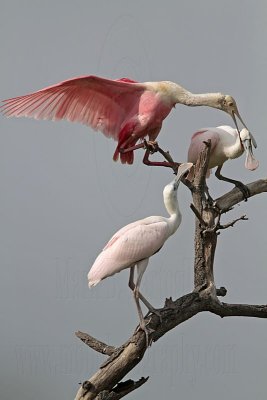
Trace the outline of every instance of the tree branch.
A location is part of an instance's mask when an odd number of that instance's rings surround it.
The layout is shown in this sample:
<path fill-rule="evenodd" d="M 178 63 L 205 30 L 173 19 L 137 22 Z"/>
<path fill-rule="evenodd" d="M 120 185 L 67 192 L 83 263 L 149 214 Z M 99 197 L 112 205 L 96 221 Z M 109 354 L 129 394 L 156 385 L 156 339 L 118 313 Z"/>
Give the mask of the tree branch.
<path fill-rule="evenodd" d="M 220 215 L 219 211 L 214 208 L 209 206 L 206 200 L 205 193 L 207 190 L 205 179 L 208 168 L 210 153 L 211 141 L 209 140 L 200 154 L 196 164 L 193 183 L 194 188 L 192 192 L 193 202 L 193 210 L 196 216 L 195 223 L 195 239 L 194 243 L 195 251 L 194 274 L 194 284 L 195 290 L 205 290 L 209 296 L 211 294 L 216 297 L 216 290 L 214 282 L 213 267 L 214 256 L 217 242 L 217 237 L 216 228 L 218 223 L 214 220 Z"/>
<path fill-rule="evenodd" d="M 236 188 L 232 189 L 232 190 L 215 200 L 216 207 L 217 207 L 224 213 L 228 211 L 235 205 L 244 200 L 242 192 L 239 189 Z M 266 192 L 267 192 L 267 178 L 265 179 L 261 179 L 250 183 L 245 185 L 249 188 L 250 196 L 248 197 L 252 197 L 261 193 Z"/>
<path fill-rule="evenodd" d="M 79 331 L 75 332 L 75 334 L 78 338 L 82 340 L 83 342 L 94 350 L 103 354 L 108 355 L 112 355 L 116 349 L 115 347 L 111 346 L 108 345 L 102 342 L 86 333 L 80 332 L 82 331 Z"/>
<path fill-rule="evenodd" d="M 101 392 L 106 390 L 111 391 L 114 386 L 132 369 L 141 361 L 147 348 L 146 343 L 146 337 L 144 331 L 137 328 L 129 340 L 115 351 L 92 377 L 81 386 L 74 400 L 89 400 L 93 399 Z M 150 339 L 155 342 L 167 332 L 206 308 L 201 303 L 200 298 L 198 293 L 190 293 L 172 302 L 172 306 L 167 306 L 160 310 L 162 322 L 160 324 L 160 318 L 156 315 L 151 315 L 148 320 L 148 327 L 155 330 L 150 336 Z"/>
<path fill-rule="evenodd" d="M 239 221 L 243 220 L 247 220 L 249 219 L 245 216 L 247 215 L 242 215 L 242 216 L 234 220 L 229 223 L 223 225 L 219 224 L 218 225 L 218 229 L 226 229 L 230 227 L 232 227 Z"/>
<path fill-rule="evenodd" d="M 237 304 L 232 304 L 216 302 L 212 302 L 209 308 L 209 311 L 220 316 L 220 317 L 239 316 L 248 317 L 267 318 L 267 305 L 259 305 Z"/>
<path fill-rule="evenodd" d="M 115 388 L 110 391 L 103 391 L 98 395 L 96 399 L 99 400 L 118 400 L 125 396 L 134 390 L 135 390 L 141 386 L 145 383 L 146 383 L 149 378 L 149 377 L 145 378 L 143 377 L 138 380 L 139 381 L 127 380 L 128 381 L 118 383 L 115 387 Z"/>
<path fill-rule="evenodd" d="M 197 219 L 199 220 L 200 224 L 206 227 L 207 225 L 205 221 L 203 219 L 201 215 L 197 209 L 194 205 L 195 204 L 190 204 L 190 207 L 191 209 L 194 213 Z"/>
<path fill-rule="evenodd" d="M 220 302 L 217 296 L 225 296 L 227 292 L 224 287 L 216 289 L 214 281 L 213 271 L 214 257 L 219 229 L 224 229 L 235 224 L 239 219 L 246 219 L 243 216 L 225 225 L 220 225 L 220 216 L 231 209 L 234 205 L 243 200 L 243 195 L 238 189 L 234 189 L 217 199 L 215 207 L 208 204 L 204 194 L 208 194 L 205 182 L 205 178 L 208 165 L 210 149 L 210 143 L 206 143 L 205 148 L 201 153 L 195 167 L 194 181 L 188 185 L 192 193 L 193 201 L 192 209 L 195 214 L 195 234 L 194 291 L 183 296 L 174 301 L 170 298 L 165 300 L 165 306 L 159 310 L 161 318 L 157 315 L 149 313 L 146 318 L 147 326 L 153 331 L 149 336 L 150 342 L 155 342 L 172 329 L 201 312 L 210 312 L 222 317 L 231 316 L 238 316 L 267 318 L 267 305 L 228 304 Z M 136 382 L 129 380 L 125 382 L 121 382 L 125 375 L 135 367 L 142 359 L 147 349 L 145 333 L 138 327 L 129 339 L 118 348 L 106 344 L 83 332 L 76 332 L 76 336 L 93 349 L 109 356 L 92 377 L 81 385 L 74 400 L 90 400 L 96 398 L 100 400 L 117 400 L 143 385 L 149 378 L 142 378 Z M 251 196 L 267 191 L 267 179 L 261 179 L 248 185 Z M 169 152 L 159 151 L 169 162 L 174 163 Z"/>

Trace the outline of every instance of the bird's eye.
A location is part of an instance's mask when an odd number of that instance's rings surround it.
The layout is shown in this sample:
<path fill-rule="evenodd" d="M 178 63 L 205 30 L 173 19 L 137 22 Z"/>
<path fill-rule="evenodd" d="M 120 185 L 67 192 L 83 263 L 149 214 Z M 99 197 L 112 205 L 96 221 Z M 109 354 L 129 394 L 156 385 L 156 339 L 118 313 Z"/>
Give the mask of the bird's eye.
<path fill-rule="evenodd" d="M 229 102 L 228 105 L 231 107 L 234 105 L 233 102 Z"/>

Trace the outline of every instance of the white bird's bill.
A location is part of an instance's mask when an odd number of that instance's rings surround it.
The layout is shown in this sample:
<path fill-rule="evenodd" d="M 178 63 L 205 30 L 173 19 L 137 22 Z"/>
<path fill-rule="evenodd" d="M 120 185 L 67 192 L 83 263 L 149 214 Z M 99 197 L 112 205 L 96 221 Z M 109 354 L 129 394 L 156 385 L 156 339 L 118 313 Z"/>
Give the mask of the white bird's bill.
<path fill-rule="evenodd" d="M 241 123 L 243 124 L 244 128 L 248 130 L 250 138 L 255 149 L 256 147 L 257 149 L 257 144 L 255 139 L 254 137 L 248 129 L 244 122 L 243 121 L 238 111 L 237 109 L 237 111 L 232 113 L 232 117 L 235 124 L 237 130 L 239 134 L 239 138 L 241 133 L 241 132 L 238 126 L 237 122 L 236 117 L 237 116 Z M 236 114 L 236 116 L 234 115 Z"/>
<path fill-rule="evenodd" d="M 249 130 L 245 128 L 241 130 L 240 135 L 240 136 L 244 151 L 245 151 L 246 155 L 245 167 L 250 170 L 254 170 L 258 168 L 259 164 L 259 163 L 255 158 L 253 154 L 252 145 L 255 142 L 254 146 L 254 148 L 256 143 L 255 140 Z M 253 143 L 253 138 L 254 140 L 254 142 Z"/>
<path fill-rule="evenodd" d="M 259 161 L 254 158 L 252 147 L 252 139 L 247 139 L 242 142 L 245 150 L 246 155 L 245 166 L 248 169 L 252 171 L 258 168 L 259 164 Z"/>
<path fill-rule="evenodd" d="M 176 178 L 175 177 L 175 181 L 179 182 L 181 178 L 186 172 L 190 170 L 193 165 L 194 164 L 190 162 L 188 163 L 184 163 L 179 166 Z"/>
<path fill-rule="evenodd" d="M 255 139 L 253 135 L 252 135 L 250 131 L 250 135 L 252 143 L 255 149 L 256 147 L 257 149 L 257 144 Z"/>

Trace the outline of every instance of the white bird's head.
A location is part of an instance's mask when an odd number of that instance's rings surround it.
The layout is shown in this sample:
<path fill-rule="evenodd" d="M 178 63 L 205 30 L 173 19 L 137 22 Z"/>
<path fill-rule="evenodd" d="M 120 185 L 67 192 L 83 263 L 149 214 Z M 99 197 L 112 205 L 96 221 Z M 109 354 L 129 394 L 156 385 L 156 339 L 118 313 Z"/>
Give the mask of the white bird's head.
<path fill-rule="evenodd" d="M 255 142 L 255 140 L 249 131 L 245 128 L 241 130 L 240 135 L 240 139 L 244 149 L 246 156 L 245 167 L 250 170 L 254 170 L 259 167 L 259 162 L 254 158 L 252 147 L 252 142 L 254 145 L 254 147 L 256 147 L 253 141 L 253 138 Z"/>

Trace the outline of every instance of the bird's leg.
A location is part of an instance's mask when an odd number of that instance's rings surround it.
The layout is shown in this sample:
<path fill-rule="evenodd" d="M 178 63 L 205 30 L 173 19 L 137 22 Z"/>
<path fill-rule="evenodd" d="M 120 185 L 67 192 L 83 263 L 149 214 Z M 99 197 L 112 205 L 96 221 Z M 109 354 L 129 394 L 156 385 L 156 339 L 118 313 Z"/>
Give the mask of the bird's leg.
<path fill-rule="evenodd" d="M 135 286 L 133 293 L 134 295 L 134 299 L 136 304 L 140 322 L 140 327 L 145 333 L 146 337 L 146 341 L 147 347 L 148 347 L 150 343 L 149 338 L 149 333 L 150 335 L 153 331 L 153 330 L 147 327 L 146 324 L 142 311 L 139 301 L 139 286 L 140 286 L 143 275 L 148 264 L 149 259 L 144 259 L 142 260 L 136 264 L 137 272 L 137 278 Z"/>
<path fill-rule="evenodd" d="M 209 189 L 206 183 L 206 180 L 205 183 L 204 192 L 206 195 L 207 199 L 207 203 L 212 206 L 214 204 L 214 200 L 212 198 L 209 193 Z"/>
<path fill-rule="evenodd" d="M 120 147 L 119 152 L 123 154 L 142 148 L 146 148 L 145 154 L 143 158 L 143 162 L 145 165 L 152 166 L 161 166 L 168 167 L 173 169 L 176 174 L 180 164 L 178 163 L 168 161 L 158 162 L 153 162 L 149 160 L 149 155 L 154 153 L 158 151 L 165 156 L 166 154 L 163 150 L 159 148 L 158 143 L 155 141 L 146 141 L 144 138 L 143 142 L 133 146 L 126 148 L 121 148 Z M 124 144 L 124 147 L 127 143 L 127 140 Z M 132 139 L 131 136 L 129 139 L 133 140 Z"/>
<path fill-rule="evenodd" d="M 149 153 L 152 154 L 158 151 L 159 147 L 157 141 L 151 141 L 153 140 L 146 141 L 148 140 L 144 139 L 144 147 L 151 152 Z"/>
<path fill-rule="evenodd" d="M 140 148 L 144 148 L 150 152 L 152 154 L 158 151 L 158 143 L 155 141 L 146 141 L 145 139 L 140 143 L 136 145 L 130 147 L 126 147 L 128 143 L 130 143 L 134 138 L 135 137 L 133 133 L 124 143 L 124 146 L 127 148 L 121 148 L 120 147 L 119 152 L 124 154 L 128 152 L 133 151 Z"/>
<path fill-rule="evenodd" d="M 176 170 L 177 172 L 178 167 L 180 164 L 173 162 L 175 163 L 166 162 L 168 161 L 158 162 L 153 162 L 149 160 L 150 150 L 148 149 L 146 149 L 145 154 L 143 158 L 143 162 L 145 165 L 152 166 L 162 166 L 171 168 Z"/>
<path fill-rule="evenodd" d="M 154 152 L 158 151 L 158 147 L 157 147 L 156 148 L 155 143 L 156 143 L 157 146 L 157 142 L 146 142 L 145 138 L 143 142 L 138 144 L 127 148 L 120 148 L 119 151 L 120 153 L 124 154 L 135 150 L 140 148 L 144 148 L 146 149 L 145 154 L 143 159 L 143 163 L 146 165 L 153 166 L 163 166 L 170 167 L 169 163 L 165 162 L 151 162 L 149 159 L 149 155 L 154 153 Z M 151 143 L 153 143 L 154 145 L 153 150 Z M 126 143 L 127 145 L 127 140 L 124 144 L 124 147 Z"/>
<path fill-rule="evenodd" d="M 119 151 L 119 152 L 124 154 L 129 152 L 132 151 L 133 151 L 140 148 L 144 148 L 144 143 L 142 143 L 144 142 L 140 143 L 137 145 L 132 146 L 125 149 L 124 148 L 120 148 Z"/>
<path fill-rule="evenodd" d="M 139 298 L 148 309 L 150 312 L 156 315 L 160 318 L 160 322 L 162 322 L 162 317 L 160 312 L 152 306 L 146 298 L 142 295 L 140 291 L 139 292 Z M 131 267 L 130 269 L 129 286 L 132 291 L 134 291 L 136 286 L 135 287 L 134 280 L 134 267 Z"/>
<path fill-rule="evenodd" d="M 244 197 L 244 198 L 246 202 L 249 196 L 250 198 L 250 193 L 248 187 L 241 182 L 236 180 L 235 180 L 222 176 L 220 172 L 222 167 L 223 166 L 218 166 L 216 170 L 215 175 L 219 180 L 221 180 L 234 184 L 242 193 Z"/>

